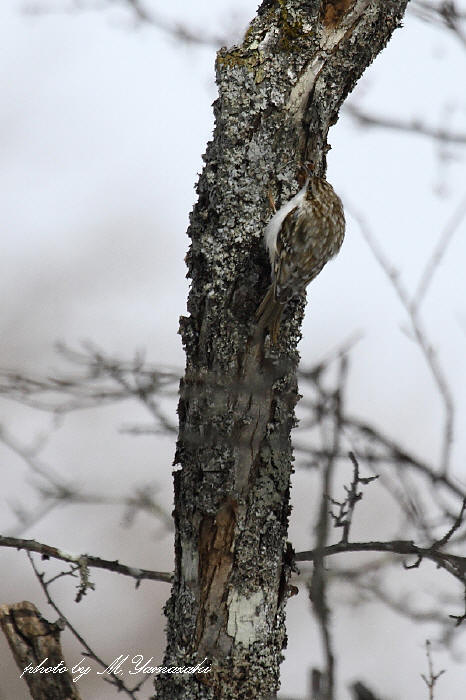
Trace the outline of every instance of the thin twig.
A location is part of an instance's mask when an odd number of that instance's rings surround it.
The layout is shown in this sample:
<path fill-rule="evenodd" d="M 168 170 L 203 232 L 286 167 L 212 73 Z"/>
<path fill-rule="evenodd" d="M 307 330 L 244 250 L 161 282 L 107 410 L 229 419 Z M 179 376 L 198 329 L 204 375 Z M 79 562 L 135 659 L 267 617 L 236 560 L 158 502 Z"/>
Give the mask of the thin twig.
<path fill-rule="evenodd" d="M 433 664 L 431 656 L 431 644 L 430 640 L 426 640 L 425 644 L 426 646 L 426 653 L 428 665 L 428 677 L 421 673 L 421 677 L 427 685 L 429 692 L 429 700 L 434 700 L 434 689 L 437 682 L 441 675 L 445 673 L 445 670 L 441 670 L 440 672 L 436 673 L 434 671 Z"/>
<path fill-rule="evenodd" d="M 466 195 L 464 197 L 448 222 L 440 236 L 431 256 L 425 266 L 416 291 L 412 298 L 411 305 L 413 313 L 417 314 L 428 289 L 439 266 L 453 237 L 466 214 Z"/>
<path fill-rule="evenodd" d="M 419 317 L 405 288 L 401 282 L 398 271 L 393 267 L 380 248 L 362 215 L 351 207 L 351 213 L 359 225 L 362 234 L 377 261 L 389 279 L 410 319 L 414 336 L 423 354 L 443 401 L 445 414 L 443 437 L 441 452 L 441 464 L 440 473 L 445 475 L 449 472 L 451 450 L 454 432 L 454 404 L 450 388 L 433 348 L 429 342 L 425 331 L 421 324 Z"/>
<path fill-rule="evenodd" d="M 334 685 L 335 663 L 330 630 L 329 608 L 327 602 L 327 584 L 323 553 L 327 544 L 329 525 L 328 500 L 332 490 L 332 478 L 337 456 L 340 450 L 340 442 L 342 434 L 342 415 L 341 411 L 348 366 L 346 355 L 342 355 L 339 362 L 339 378 L 333 399 L 334 403 L 332 437 L 329 456 L 326 462 L 323 474 L 322 493 L 319 517 L 316 529 L 317 539 L 315 552 L 314 567 L 310 591 L 310 596 L 316 616 L 319 622 L 326 662 L 325 674 L 321 674 L 321 684 L 320 699 L 325 700 L 334 700 Z"/>
<path fill-rule="evenodd" d="M 361 478 L 359 474 L 359 464 L 353 452 L 349 451 L 349 457 L 353 465 L 353 478 L 350 487 L 344 486 L 346 493 L 346 498 L 342 501 L 338 501 L 333 498 L 329 499 L 331 503 L 339 509 L 336 513 L 329 511 L 334 522 L 334 526 L 342 529 L 342 533 L 341 542 L 348 542 L 349 535 L 356 504 L 362 497 L 362 492 L 358 490 L 359 486 L 368 484 L 378 478 L 378 475 L 369 477 Z M 334 458 L 339 456 L 337 452 Z"/>
<path fill-rule="evenodd" d="M 438 3 L 434 3 L 427 0 L 414 0 L 410 5 L 410 9 L 421 19 L 429 21 L 436 21 L 450 30 L 466 49 L 466 33 L 461 24 L 466 20 L 466 12 L 459 10 L 456 4 L 453 0 L 443 0 Z"/>
<path fill-rule="evenodd" d="M 136 25 L 145 25 L 158 29 L 181 44 L 197 46 L 205 46 L 217 49 L 229 43 L 229 37 L 224 35 L 208 33 L 203 29 L 195 29 L 180 21 L 166 19 L 154 10 L 150 10 L 139 0 L 120 0 L 119 6 L 126 6 L 132 14 Z M 75 0 L 74 5 L 71 9 L 59 10 L 55 7 L 47 7 L 45 2 L 29 2 L 23 11 L 30 15 L 38 15 L 70 11 L 82 11 L 99 9 L 103 10 L 109 9 L 116 4 L 113 0 L 102 3 L 100 8 L 95 8 L 95 3 L 87 2 L 79 2 Z"/>
<path fill-rule="evenodd" d="M 343 107 L 343 111 L 356 121 L 359 126 L 367 128 L 376 128 L 394 131 L 426 137 L 442 143 L 466 144 L 466 133 L 449 131 L 443 128 L 435 128 L 424 123 L 419 119 L 415 118 L 410 120 L 405 120 L 393 117 L 388 117 L 384 115 L 371 113 L 354 104 L 349 103 Z"/>
<path fill-rule="evenodd" d="M 140 688 L 143 682 L 147 681 L 147 677 L 133 689 L 129 689 L 121 679 L 113 671 L 108 670 L 109 664 L 102 660 L 93 650 L 72 624 L 58 607 L 48 591 L 48 585 L 44 583 L 44 575 L 39 572 L 31 554 L 26 552 L 34 572 L 39 582 L 49 604 L 59 616 L 60 619 L 80 643 L 86 650 L 86 655 L 95 660 L 98 665 L 107 670 L 109 678 L 105 678 L 106 681 L 117 687 L 119 692 L 122 691 L 134 700 L 136 700 L 136 693 Z"/>
<path fill-rule="evenodd" d="M 432 547 L 440 548 L 446 545 L 451 539 L 453 535 L 461 526 L 464 522 L 464 517 L 466 509 L 466 497 L 463 501 L 461 509 L 455 521 L 451 527 L 445 535 L 434 543 Z"/>

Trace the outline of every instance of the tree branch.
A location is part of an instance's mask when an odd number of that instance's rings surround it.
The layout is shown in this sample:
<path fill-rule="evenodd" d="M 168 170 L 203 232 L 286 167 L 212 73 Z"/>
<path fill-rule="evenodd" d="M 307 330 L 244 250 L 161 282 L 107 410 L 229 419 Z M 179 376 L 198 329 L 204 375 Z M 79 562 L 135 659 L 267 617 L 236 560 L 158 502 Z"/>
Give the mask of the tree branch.
<path fill-rule="evenodd" d="M 84 554 L 75 555 L 49 545 L 38 542 L 34 540 L 28 540 L 12 537 L 0 536 L 0 547 L 14 548 L 20 550 L 41 554 L 43 559 L 47 559 L 52 558 L 80 566 L 102 569 L 110 571 L 134 578 L 138 585 L 140 581 L 145 579 L 158 581 L 169 583 L 172 581 L 172 574 L 165 572 L 160 572 L 132 567 L 121 564 L 118 560 L 112 561 L 103 559 L 92 555 Z"/>
<path fill-rule="evenodd" d="M 68 629 L 84 648 L 86 656 L 95 660 L 100 667 L 107 670 L 109 666 L 91 647 L 63 613 L 50 595 L 49 588 L 51 581 L 47 582 L 44 581 L 44 574 L 40 573 L 37 568 L 30 552 L 26 553 L 38 581 L 44 593 L 48 603 L 55 611 L 58 615 L 62 625 Z M 118 691 L 124 693 L 133 700 L 137 700 L 135 694 L 147 678 L 140 682 L 132 689 L 128 688 L 118 675 L 114 671 L 108 670 L 108 676 L 103 679 L 110 684 L 117 687 Z"/>
<path fill-rule="evenodd" d="M 392 118 L 368 112 L 355 104 L 351 103 L 344 106 L 344 113 L 347 114 L 361 127 L 385 129 L 427 137 L 442 143 L 454 143 L 460 145 L 466 144 L 466 133 L 453 132 L 440 128 L 435 128 L 423 123 L 420 119 L 405 120 L 393 117 Z"/>
<path fill-rule="evenodd" d="M 347 543 L 342 542 L 324 547 L 323 556 L 328 557 L 336 554 L 354 552 L 389 552 L 402 555 L 412 555 L 416 557 L 415 565 L 410 565 L 406 568 L 417 568 L 424 558 L 432 561 L 438 566 L 446 570 L 463 584 L 466 584 L 466 558 L 440 551 L 434 544 L 430 547 L 421 547 L 409 540 L 391 540 L 393 541 L 381 542 L 375 541 L 371 542 Z M 296 562 L 305 561 L 314 561 L 318 554 L 315 549 L 296 553 L 295 558 Z"/>
<path fill-rule="evenodd" d="M 450 465 L 450 458 L 454 432 L 454 406 L 452 393 L 436 354 L 428 339 L 419 317 L 416 306 L 409 297 L 408 293 L 401 281 L 398 271 L 392 266 L 372 234 L 365 220 L 361 214 L 352 209 L 352 214 L 358 223 L 362 234 L 369 246 L 375 258 L 391 283 L 410 319 L 413 335 L 424 356 L 427 365 L 436 384 L 443 402 L 445 415 L 442 446 L 441 450 L 440 473 L 447 476 Z"/>

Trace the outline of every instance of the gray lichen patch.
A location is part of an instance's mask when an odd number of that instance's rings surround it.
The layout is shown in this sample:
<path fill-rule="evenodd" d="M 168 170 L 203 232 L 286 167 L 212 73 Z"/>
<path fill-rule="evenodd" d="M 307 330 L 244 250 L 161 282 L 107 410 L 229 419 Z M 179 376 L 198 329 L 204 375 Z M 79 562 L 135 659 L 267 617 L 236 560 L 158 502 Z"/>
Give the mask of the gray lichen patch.
<path fill-rule="evenodd" d="M 264 592 L 260 590 L 249 596 L 240 595 L 236 590 L 230 591 L 227 607 L 228 607 L 228 612 L 227 633 L 234 639 L 236 644 L 249 648 L 254 642 L 259 641 L 266 630 L 267 625 L 265 611 L 266 601 Z"/>

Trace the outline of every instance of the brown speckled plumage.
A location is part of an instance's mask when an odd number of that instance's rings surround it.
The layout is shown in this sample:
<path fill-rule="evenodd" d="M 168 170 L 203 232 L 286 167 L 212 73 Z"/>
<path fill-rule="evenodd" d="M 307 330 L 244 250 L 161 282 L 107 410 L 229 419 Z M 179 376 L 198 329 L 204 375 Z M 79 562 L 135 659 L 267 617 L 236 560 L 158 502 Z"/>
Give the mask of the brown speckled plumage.
<path fill-rule="evenodd" d="M 277 341 L 282 313 L 285 305 L 292 297 L 303 294 L 307 286 L 319 273 L 327 262 L 338 253 L 343 241 L 345 229 L 345 219 L 341 201 L 327 181 L 312 174 L 299 194 L 280 209 L 269 222 L 265 236 L 272 264 L 272 282 L 255 316 L 259 326 L 270 330 L 270 338 L 274 345 Z M 287 212 L 292 203 L 296 205 Z"/>

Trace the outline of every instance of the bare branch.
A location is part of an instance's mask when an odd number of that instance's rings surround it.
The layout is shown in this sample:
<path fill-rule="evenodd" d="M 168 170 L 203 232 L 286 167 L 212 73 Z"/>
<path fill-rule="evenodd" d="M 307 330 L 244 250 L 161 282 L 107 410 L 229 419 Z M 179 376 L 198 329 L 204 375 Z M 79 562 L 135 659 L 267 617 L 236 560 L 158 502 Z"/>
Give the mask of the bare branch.
<path fill-rule="evenodd" d="M 409 564 L 404 568 L 417 568 L 424 558 L 428 559 L 447 571 L 464 585 L 466 584 L 466 558 L 440 551 L 435 546 L 429 547 L 421 547 L 409 540 L 393 540 L 385 542 L 378 542 L 338 543 L 324 547 L 322 556 L 326 557 L 340 553 L 357 552 L 389 552 L 402 555 L 413 555 L 417 558 L 414 564 Z M 322 555 L 313 550 L 296 553 L 295 558 L 296 562 L 303 561 L 314 561 L 315 557 Z"/>
<path fill-rule="evenodd" d="M 98 656 L 82 636 L 63 613 L 52 598 L 48 589 L 49 584 L 44 582 L 44 575 L 38 571 L 32 556 L 30 552 L 26 552 L 34 572 L 39 582 L 49 604 L 55 611 L 58 615 L 63 625 L 67 627 L 75 637 L 86 650 L 86 655 L 95 660 L 101 668 L 108 669 L 109 665 Z M 147 678 L 132 689 L 127 688 L 124 682 L 112 671 L 107 670 L 108 677 L 105 678 L 106 681 L 117 687 L 119 691 L 123 692 L 134 700 L 136 700 L 136 693 Z"/>
<path fill-rule="evenodd" d="M 459 10 L 456 4 L 453 0 L 443 0 L 437 4 L 428 0 L 415 0 L 411 4 L 411 9 L 419 18 L 429 21 L 436 21 L 450 30 L 466 49 L 466 32 L 462 25 L 466 19 L 466 12 Z"/>
<path fill-rule="evenodd" d="M 417 314 L 428 289 L 432 282 L 434 275 L 440 264 L 455 233 L 466 215 L 466 196 L 464 196 L 458 207 L 442 232 L 429 260 L 427 262 L 419 282 L 418 287 L 412 299 L 411 304 L 414 313 Z"/>
<path fill-rule="evenodd" d="M 181 44 L 192 46 L 207 46 L 216 49 L 229 44 L 231 40 L 231 36 L 206 32 L 205 29 L 196 29 L 181 21 L 169 20 L 159 13 L 152 9 L 148 10 L 146 4 L 136 0 L 101 0 L 101 2 L 93 2 L 89 0 L 73 0 L 67 8 L 57 9 L 56 5 L 51 6 L 40 0 L 30 1 L 25 5 L 24 12 L 30 15 L 37 15 L 61 12 L 67 12 L 104 10 L 127 7 L 136 25 L 147 25 L 161 31 Z"/>
<path fill-rule="evenodd" d="M 433 2 L 430 0 L 413 0 L 409 7 L 410 11 L 415 11 L 420 14 L 425 13 L 424 18 L 428 19 L 436 16 L 443 20 L 444 15 L 449 12 L 454 14 L 459 20 L 466 20 L 466 11 L 459 10 L 455 3 L 450 0 L 440 0 L 440 2 Z"/>
<path fill-rule="evenodd" d="M 332 498 L 330 500 L 333 505 L 338 507 L 338 511 L 335 515 L 332 511 L 330 514 L 334 522 L 335 527 L 339 527 L 343 528 L 341 542 L 348 542 L 349 533 L 356 503 L 362 498 L 362 492 L 358 490 L 359 486 L 367 484 L 377 479 L 379 475 L 365 478 L 360 477 L 359 472 L 359 465 L 353 452 L 349 452 L 349 456 L 353 466 L 353 479 L 349 488 L 344 486 L 347 496 L 342 502 L 340 502 Z"/>
<path fill-rule="evenodd" d="M 172 574 L 165 572 L 159 572 L 132 567 L 121 564 L 118 560 L 112 561 L 86 554 L 73 555 L 57 548 L 36 541 L 4 536 L 0 536 L 0 547 L 5 547 L 34 552 L 41 554 L 43 559 L 51 558 L 67 562 L 73 564 L 112 571 L 135 579 L 138 585 L 140 581 L 146 579 L 160 581 L 167 583 L 171 583 L 172 579 Z"/>
<path fill-rule="evenodd" d="M 148 12 L 146 8 L 137 0 L 124 0 L 132 9 L 137 19 L 141 22 L 149 24 L 171 36 L 176 40 L 188 45 L 203 45 L 212 47 L 216 49 L 229 44 L 231 39 L 227 35 L 213 34 L 206 33 L 204 29 L 193 29 L 183 22 L 166 20 L 162 15 L 153 11 Z"/>
<path fill-rule="evenodd" d="M 48 482 L 58 495 L 58 493 L 66 494 L 68 491 L 68 487 L 65 481 L 39 459 L 38 454 L 43 445 L 34 444 L 28 447 L 23 445 L 0 423 L 0 442 L 2 443 L 23 460 L 32 473 Z"/>
<path fill-rule="evenodd" d="M 374 256 L 391 283 L 409 317 L 414 336 L 423 354 L 443 401 L 445 417 L 441 455 L 441 467 L 440 472 L 447 475 L 449 468 L 454 429 L 454 407 L 452 394 L 449 386 L 434 350 L 427 338 L 427 335 L 422 325 L 406 289 L 401 282 L 398 271 L 393 267 L 382 251 L 372 234 L 364 218 L 351 207 L 350 211 L 359 225 L 362 234 L 369 246 Z"/>
<path fill-rule="evenodd" d="M 466 509 L 466 497 L 463 501 L 461 509 L 455 521 L 451 527 L 448 531 L 442 538 L 438 540 L 433 544 L 433 548 L 441 548 L 450 541 L 453 535 L 461 526 L 464 522 L 464 516 Z"/>
<path fill-rule="evenodd" d="M 79 372 L 72 374 L 57 372 L 55 377 L 40 378 L 28 376 L 12 370 L 0 370 L 0 395 L 7 399 L 14 400 L 36 409 L 52 412 L 58 415 L 77 410 L 114 403 L 134 398 L 143 404 L 166 432 L 176 433 L 175 427 L 162 411 L 158 402 L 162 398 L 176 397 L 180 374 L 170 369 L 161 369 L 150 366 L 138 352 L 132 360 L 124 361 L 110 357 L 94 345 L 87 341 L 80 352 L 62 344 L 57 344 L 57 350 L 63 358 L 78 368 Z M 65 401 L 62 396 L 68 397 Z"/>
<path fill-rule="evenodd" d="M 0 441 L 22 460 L 34 475 L 38 476 L 46 481 L 46 485 L 35 485 L 41 500 L 38 507 L 32 510 L 26 510 L 19 504 L 11 505 L 19 521 L 19 526 L 12 528 L 8 534 L 17 535 L 38 522 L 55 508 L 60 505 L 78 504 L 85 505 L 111 505 L 122 506 L 126 507 L 125 522 L 129 524 L 134 518 L 137 511 L 142 511 L 156 518 L 163 523 L 164 529 L 171 531 L 173 527 L 173 521 L 171 516 L 154 498 L 157 488 L 155 484 L 148 483 L 134 488 L 134 492 L 122 497 L 109 495 L 105 493 L 85 492 L 78 486 L 54 472 L 52 468 L 41 460 L 38 453 L 44 444 L 43 440 L 30 446 L 24 446 L 0 424 Z"/>
<path fill-rule="evenodd" d="M 448 493 L 462 501 L 466 495 L 466 490 L 452 477 L 439 472 L 434 466 L 416 456 L 397 441 L 374 425 L 348 413 L 344 405 L 342 411 L 343 429 L 352 444 L 355 440 L 358 445 L 358 458 L 372 468 L 374 472 L 380 474 L 383 467 L 396 468 L 398 476 L 406 474 L 407 468 L 428 481 L 432 489 L 432 494 L 438 499 L 441 493 L 438 486 L 443 486 Z M 322 363 L 308 369 L 299 370 L 300 384 L 306 383 L 306 387 L 300 406 L 308 411 L 308 415 L 301 418 L 297 431 L 316 429 L 322 421 L 330 417 L 333 408 L 332 397 L 334 393 L 334 388 L 327 389 L 323 380 L 332 367 L 331 358 L 329 358 L 328 364 Z M 306 457 L 306 466 L 315 466 L 328 457 L 331 451 L 326 447 L 321 445 L 321 441 L 313 441 L 309 444 L 296 438 L 293 443 L 295 452 Z M 341 461 L 347 460 L 347 452 L 342 450 L 336 457 Z M 451 520 L 456 519 L 456 512 L 454 515 L 444 508 L 445 515 Z"/>
<path fill-rule="evenodd" d="M 423 123 L 420 119 L 405 120 L 393 117 L 386 117 L 385 115 L 373 114 L 364 110 L 360 107 L 353 103 L 349 103 L 344 108 L 344 113 L 349 115 L 360 127 L 386 129 L 431 138 L 442 143 L 466 144 L 466 133 L 462 133 L 449 131 L 442 128 L 435 128 Z"/>
<path fill-rule="evenodd" d="M 332 478 L 337 456 L 340 451 L 340 442 L 342 435 L 342 419 L 341 410 L 346 383 L 348 366 L 347 359 L 344 354 L 339 361 L 339 378 L 333 400 L 334 404 L 332 434 L 329 456 L 324 467 L 321 502 L 319 518 L 316 529 L 317 537 L 314 564 L 314 570 L 310 590 L 310 596 L 315 614 L 319 622 L 326 661 L 325 673 L 321 674 L 320 681 L 319 700 L 333 700 L 334 694 L 334 656 L 331 639 L 329 613 L 326 588 L 327 584 L 323 553 L 327 542 L 329 525 L 328 502 L 332 489 Z"/>

